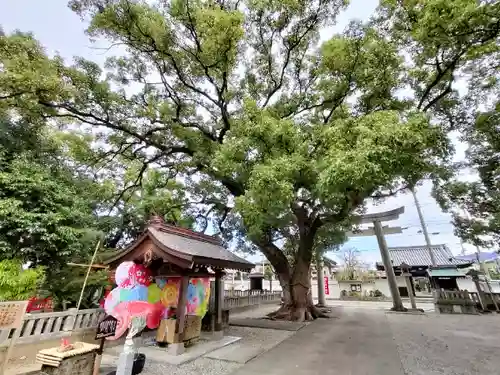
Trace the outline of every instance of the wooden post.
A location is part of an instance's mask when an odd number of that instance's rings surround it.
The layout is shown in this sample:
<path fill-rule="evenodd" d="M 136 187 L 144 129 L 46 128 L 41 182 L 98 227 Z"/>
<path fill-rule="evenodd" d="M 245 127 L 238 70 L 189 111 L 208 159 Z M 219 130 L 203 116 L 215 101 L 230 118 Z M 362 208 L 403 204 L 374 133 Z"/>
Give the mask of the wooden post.
<path fill-rule="evenodd" d="M 177 306 L 177 314 L 174 328 L 173 343 L 168 344 L 168 352 L 173 355 L 179 355 L 183 353 L 185 349 L 184 344 L 184 329 L 186 318 L 186 314 L 187 296 L 189 281 L 189 276 L 184 275 L 181 277 L 181 281 L 179 291 L 179 298 Z"/>
<path fill-rule="evenodd" d="M 186 317 L 186 313 L 187 295 L 189 280 L 189 276 L 182 276 L 179 291 L 179 299 L 177 309 L 177 314 L 175 327 L 174 342 L 177 343 L 183 343 L 183 334 Z"/>
<path fill-rule="evenodd" d="M 1 303 L 0 312 L 0 329 L 5 329 L 8 333 L 11 329 L 15 330 L 8 347 L 5 353 L 3 361 L 0 365 L 0 375 L 4 374 L 14 347 L 18 338 L 20 337 L 28 303 L 27 301 L 18 301 L 14 302 L 5 302 Z"/>
<path fill-rule="evenodd" d="M 478 277 L 473 277 L 473 281 L 476 287 L 480 304 L 483 311 L 488 311 L 488 310 L 485 298 L 484 292 L 481 288 Z"/>
<path fill-rule="evenodd" d="M 10 359 L 12 352 L 13 349 L 17 340 L 20 336 L 21 332 L 21 328 L 16 328 L 18 329 L 15 329 L 13 337 L 12 337 L 9 345 L 5 354 L 4 360 L 1 367 L 0 368 L 0 375 L 4 375 L 6 367 L 7 367 L 9 359 Z"/>
<path fill-rule="evenodd" d="M 101 338 L 100 341 L 100 345 L 97 351 L 96 356 L 94 363 L 93 375 L 99 375 L 100 367 L 102 359 L 103 350 L 105 341 L 105 338 Z"/>
<path fill-rule="evenodd" d="M 223 329 L 222 315 L 223 301 L 223 286 L 222 279 L 223 273 L 221 270 L 217 270 L 215 273 L 214 299 L 215 321 L 215 332 L 221 332 Z"/>
<path fill-rule="evenodd" d="M 74 315 L 72 328 L 70 332 L 70 336 L 72 336 L 74 330 L 75 330 L 77 318 L 77 315 L 80 308 L 84 293 L 88 280 L 91 271 L 98 251 L 100 247 L 101 241 L 102 240 L 98 240 L 97 244 L 94 251 L 91 261 L 88 267 L 87 271 L 81 291 Z"/>

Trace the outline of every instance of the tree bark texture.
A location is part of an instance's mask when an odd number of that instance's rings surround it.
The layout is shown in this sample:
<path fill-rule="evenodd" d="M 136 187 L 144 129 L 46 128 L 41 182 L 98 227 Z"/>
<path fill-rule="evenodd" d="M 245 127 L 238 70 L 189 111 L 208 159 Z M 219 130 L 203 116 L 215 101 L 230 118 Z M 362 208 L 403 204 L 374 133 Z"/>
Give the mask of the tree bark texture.
<path fill-rule="evenodd" d="M 293 272 L 285 273 L 278 273 L 277 276 L 283 291 L 283 301 L 281 307 L 275 312 L 268 315 L 272 319 L 276 319 L 298 321 L 306 321 L 315 319 L 321 317 L 329 317 L 314 305 L 311 290 L 309 269 L 311 265 L 304 262 L 299 262 L 294 267 Z"/>
<path fill-rule="evenodd" d="M 298 321 L 311 320 L 320 317 L 328 317 L 314 305 L 311 291 L 310 274 L 314 243 L 314 237 L 318 227 L 312 224 L 305 214 L 298 208 L 296 214 L 298 220 L 299 236 L 298 247 L 295 254 L 293 269 L 284 254 L 270 239 L 270 237 L 263 237 L 255 242 L 272 265 L 276 271 L 277 276 L 283 291 L 283 301 L 281 307 L 275 312 L 268 316 L 273 319 L 278 319 Z"/>

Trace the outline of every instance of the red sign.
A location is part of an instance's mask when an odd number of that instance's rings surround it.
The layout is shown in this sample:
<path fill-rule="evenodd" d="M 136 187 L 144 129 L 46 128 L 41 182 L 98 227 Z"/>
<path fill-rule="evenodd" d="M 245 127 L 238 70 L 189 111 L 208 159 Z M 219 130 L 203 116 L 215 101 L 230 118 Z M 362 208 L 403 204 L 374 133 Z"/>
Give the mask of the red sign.
<path fill-rule="evenodd" d="M 325 276 L 324 279 L 324 285 L 325 295 L 329 295 L 329 280 L 328 276 Z"/>
<path fill-rule="evenodd" d="M 53 302 L 51 297 L 48 297 L 44 299 L 36 298 L 37 297 L 33 297 L 28 300 L 28 303 L 26 311 L 27 313 L 38 312 L 49 312 L 53 311 Z"/>

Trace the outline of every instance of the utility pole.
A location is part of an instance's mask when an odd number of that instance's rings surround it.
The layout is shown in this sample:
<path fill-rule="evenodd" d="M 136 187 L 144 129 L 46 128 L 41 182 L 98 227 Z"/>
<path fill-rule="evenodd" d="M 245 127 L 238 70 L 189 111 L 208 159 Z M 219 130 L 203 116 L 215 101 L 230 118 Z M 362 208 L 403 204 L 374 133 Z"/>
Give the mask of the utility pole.
<path fill-rule="evenodd" d="M 425 239 L 427 248 L 430 256 L 432 266 L 434 267 L 437 266 L 436 261 L 434 256 L 430 239 L 424 219 L 424 217 L 417 197 L 416 192 L 414 187 L 412 187 L 411 190 L 414 200 L 418 214 L 422 229 Z"/>

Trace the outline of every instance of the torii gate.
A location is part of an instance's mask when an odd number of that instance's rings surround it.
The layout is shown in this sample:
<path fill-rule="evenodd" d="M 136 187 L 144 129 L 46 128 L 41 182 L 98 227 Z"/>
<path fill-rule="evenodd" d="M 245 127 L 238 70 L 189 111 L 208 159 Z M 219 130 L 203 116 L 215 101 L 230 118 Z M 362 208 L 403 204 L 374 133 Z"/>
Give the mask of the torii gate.
<path fill-rule="evenodd" d="M 391 260 L 384 234 L 397 234 L 402 233 L 402 227 L 394 227 L 382 226 L 382 222 L 396 220 L 404 211 L 404 205 L 396 209 L 379 213 L 375 213 L 358 216 L 358 223 L 360 224 L 373 223 L 373 227 L 367 229 L 354 232 L 348 232 L 347 237 L 366 236 L 376 235 L 380 250 L 380 251 L 393 301 L 393 310 L 398 311 L 406 311 L 403 305 Z"/>

